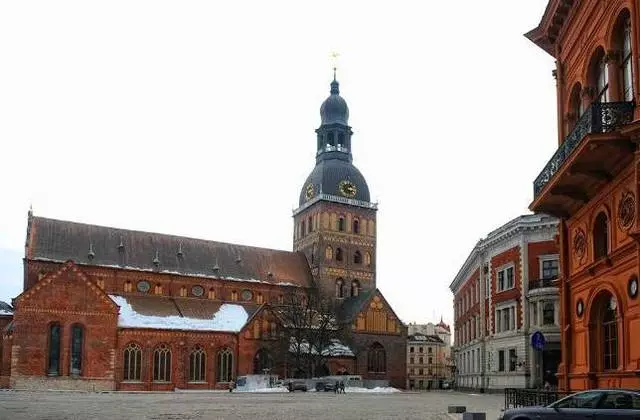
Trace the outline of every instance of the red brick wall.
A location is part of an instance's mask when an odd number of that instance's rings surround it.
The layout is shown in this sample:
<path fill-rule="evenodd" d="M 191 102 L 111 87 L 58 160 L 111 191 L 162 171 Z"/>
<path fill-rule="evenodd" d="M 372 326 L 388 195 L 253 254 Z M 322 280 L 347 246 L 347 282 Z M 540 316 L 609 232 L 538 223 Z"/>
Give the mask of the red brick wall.
<path fill-rule="evenodd" d="M 517 299 L 516 315 L 517 317 L 517 328 L 522 328 L 521 301 L 519 298 L 521 294 L 521 275 L 520 252 L 519 245 L 492 257 L 491 260 L 491 286 L 492 302 L 491 313 L 494 313 L 496 305 L 510 300 Z M 497 288 L 497 269 L 512 262 L 514 266 L 514 288 L 500 292 L 496 292 Z M 495 333 L 495 322 L 492 322 L 492 332 Z"/>
<path fill-rule="evenodd" d="M 554 241 L 543 241 L 545 242 L 528 243 L 528 277 L 530 282 L 540 279 L 540 263 L 539 256 L 544 255 L 559 254 L 559 249 L 558 244 Z"/>

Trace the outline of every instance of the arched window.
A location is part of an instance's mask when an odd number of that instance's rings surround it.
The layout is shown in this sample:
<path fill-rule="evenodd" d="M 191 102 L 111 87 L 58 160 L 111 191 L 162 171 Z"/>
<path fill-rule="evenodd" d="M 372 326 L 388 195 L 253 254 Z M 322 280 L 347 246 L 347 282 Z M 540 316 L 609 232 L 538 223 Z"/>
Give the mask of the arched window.
<path fill-rule="evenodd" d="M 136 343 L 131 343 L 124 349 L 124 362 L 123 360 L 124 372 L 123 379 L 126 381 L 140 381 L 141 377 L 141 357 L 142 353 L 140 348 Z"/>
<path fill-rule="evenodd" d="M 273 366 L 272 357 L 270 353 L 267 349 L 262 348 L 255 354 L 253 362 L 254 368 L 254 374 L 268 374 L 271 370 Z"/>
<path fill-rule="evenodd" d="M 351 296 L 358 296 L 360 288 L 360 284 L 359 284 L 358 280 L 353 280 L 351 284 Z"/>
<path fill-rule="evenodd" d="M 345 231 L 345 221 L 344 216 L 340 216 L 338 220 L 338 231 Z"/>
<path fill-rule="evenodd" d="M 373 373 L 386 373 L 386 356 L 384 348 L 381 344 L 376 342 L 369 348 L 368 353 L 368 372 Z"/>
<path fill-rule="evenodd" d="M 327 136 L 328 140 L 328 144 L 332 146 L 335 146 L 335 139 L 334 134 L 333 132 L 329 132 Z"/>
<path fill-rule="evenodd" d="M 353 233 L 359 234 L 360 232 L 359 220 L 358 219 L 354 219 L 353 222 Z"/>
<path fill-rule="evenodd" d="M 600 212 L 597 216 L 595 220 L 593 229 L 594 247 L 594 256 L 595 260 L 605 257 L 608 253 L 609 247 L 609 225 L 607 216 L 604 212 Z"/>
<path fill-rule="evenodd" d="M 353 258 L 354 264 L 362 264 L 362 254 L 359 252 L 361 251 L 356 251 Z"/>
<path fill-rule="evenodd" d="M 153 382 L 171 382 L 171 349 L 165 344 L 163 344 L 154 350 L 153 375 Z"/>
<path fill-rule="evenodd" d="M 369 252 L 365 252 L 364 257 L 364 262 L 366 266 L 370 266 L 371 264 L 371 254 Z"/>
<path fill-rule="evenodd" d="M 301 236 L 304 237 L 306 233 L 305 226 L 305 221 L 303 221 L 305 220 L 301 221 L 301 225 L 299 226 L 301 226 L 300 230 L 301 232 Z"/>
<path fill-rule="evenodd" d="M 226 348 L 218 352 L 217 362 L 218 382 L 230 382 L 233 377 L 233 355 L 230 349 Z"/>
<path fill-rule="evenodd" d="M 570 95 L 569 104 L 569 118 L 567 122 L 567 134 L 573 129 L 576 123 L 581 116 L 584 112 L 584 107 L 582 97 L 582 87 L 580 83 L 576 83 L 573 87 Z"/>
<path fill-rule="evenodd" d="M 609 102 L 609 90 L 608 67 L 607 60 L 603 50 L 600 47 L 592 59 L 591 66 L 591 74 L 590 81 L 595 89 L 595 94 L 593 102 Z"/>
<path fill-rule="evenodd" d="M 313 218 L 309 217 L 308 218 L 307 224 L 308 232 L 312 232 L 313 230 L 312 219 Z"/>
<path fill-rule="evenodd" d="M 56 323 L 49 326 L 49 333 L 48 364 L 47 374 L 51 376 L 56 376 L 61 374 L 60 367 L 60 342 L 62 331 L 60 324 Z"/>
<path fill-rule="evenodd" d="M 82 369 L 83 347 L 83 326 L 76 324 L 71 327 L 71 335 L 70 374 L 76 376 L 81 375 Z"/>
<path fill-rule="evenodd" d="M 343 261 L 343 253 L 341 248 L 337 248 L 336 251 L 336 261 Z"/>
<path fill-rule="evenodd" d="M 325 250 L 325 258 L 326 260 L 330 260 L 333 259 L 333 249 L 329 246 L 327 246 Z"/>
<path fill-rule="evenodd" d="M 589 321 L 589 338 L 591 361 L 591 371 L 614 370 L 618 368 L 618 334 L 617 302 L 614 296 L 607 292 L 602 292 L 593 302 Z"/>
<path fill-rule="evenodd" d="M 344 282 L 342 278 L 340 278 L 336 279 L 335 287 L 336 289 L 336 297 L 339 298 L 343 298 L 344 296 Z"/>
<path fill-rule="evenodd" d="M 189 382 L 205 382 L 206 362 L 206 356 L 205 352 L 202 347 L 196 346 L 190 354 L 189 363 Z"/>
<path fill-rule="evenodd" d="M 345 146 L 344 139 L 344 133 L 340 132 L 339 134 L 338 132 L 338 145 L 341 146 Z"/>
<path fill-rule="evenodd" d="M 614 39 L 616 50 L 620 52 L 620 68 L 619 72 L 621 92 L 621 100 L 626 101 L 633 101 L 632 55 L 631 30 L 631 23 L 629 11 L 625 9 L 619 16 L 615 28 Z"/>

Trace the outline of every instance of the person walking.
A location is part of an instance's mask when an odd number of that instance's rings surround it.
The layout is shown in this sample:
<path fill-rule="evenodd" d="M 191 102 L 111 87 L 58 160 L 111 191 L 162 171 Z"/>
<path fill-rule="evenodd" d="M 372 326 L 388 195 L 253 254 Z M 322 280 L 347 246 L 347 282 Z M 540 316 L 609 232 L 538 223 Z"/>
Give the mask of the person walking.
<path fill-rule="evenodd" d="M 340 381 L 340 389 L 341 393 L 345 394 L 345 386 L 344 381 Z"/>

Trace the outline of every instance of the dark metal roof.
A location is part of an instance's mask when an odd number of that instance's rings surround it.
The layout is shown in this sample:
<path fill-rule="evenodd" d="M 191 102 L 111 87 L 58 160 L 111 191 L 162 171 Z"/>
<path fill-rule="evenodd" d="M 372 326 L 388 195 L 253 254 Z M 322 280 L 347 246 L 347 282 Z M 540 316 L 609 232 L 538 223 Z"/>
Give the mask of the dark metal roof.
<path fill-rule="evenodd" d="M 331 85 L 331 94 L 322 104 L 320 109 L 321 119 L 321 125 L 332 124 L 337 124 L 348 125 L 349 111 L 346 101 L 339 95 L 339 83 L 334 79 Z"/>
<path fill-rule="evenodd" d="M 0 315 L 2 315 L 10 313 L 12 314 L 14 311 L 14 309 L 7 303 L 3 301 L 0 301 Z"/>
<path fill-rule="evenodd" d="M 340 323 L 344 323 L 353 321 L 364 305 L 366 303 L 372 298 L 376 291 L 375 290 L 367 291 L 363 290 L 356 296 L 352 296 L 344 299 L 338 310 L 338 319 Z"/>
<path fill-rule="evenodd" d="M 27 258 L 62 262 L 70 260 L 80 264 L 159 272 L 184 275 L 232 280 L 257 281 L 279 285 L 291 285 L 307 287 L 312 285 L 312 275 L 304 254 L 287 251 L 254 247 L 155 233 L 136 231 L 57 220 L 33 216 L 30 221 L 30 228 Z"/>
<path fill-rule="evenodd" d="M 353 183 L 356 187 L 356 196 L 351 198 L 366 202 L 370 202 L 370 194 L 368 186 L 364 177 L 358 169 L 350 162 L 338 159 L 330 159 L 328 160 L 322 160 L 318 162 L 302 187 L 299 199 L 299 205 L 304 204 L 307 199 L 306 193 L 308 184 L 312 184 L 314 188 L 315 194 L 327 194 L 341 197 L 342 195 L 339 189 L 340 182 L 344 180 Z"/>

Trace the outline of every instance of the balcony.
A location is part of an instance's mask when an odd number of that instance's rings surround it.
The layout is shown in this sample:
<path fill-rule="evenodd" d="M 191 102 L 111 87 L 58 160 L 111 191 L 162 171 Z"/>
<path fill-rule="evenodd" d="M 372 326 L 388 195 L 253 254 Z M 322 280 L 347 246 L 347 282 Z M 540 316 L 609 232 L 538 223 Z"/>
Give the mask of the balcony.
<path fill-rule="evenodd" d="M 529 290 L 532 290 L 542 288 L 557 288 L 558 286 L 558 279 L 556 278 L 550 278 L 546 279 L 540 279 L 529 282 Z"/>
<path fill-rule="evenodd" d="M 534 200 L 530 207 L 532 211 L 548 213 L 555 216 L 567 218 L 595 195 L 600 188 L 611 180 L 619 170 L 629 162 L 633 155 L 634 145 L 630 140 L 619 133 L 617 129 L 633 121 L 634 104 L 630 102 L 593 103 L 578 120 L 573 130 L 565 139 L 534 182 Z"/>

